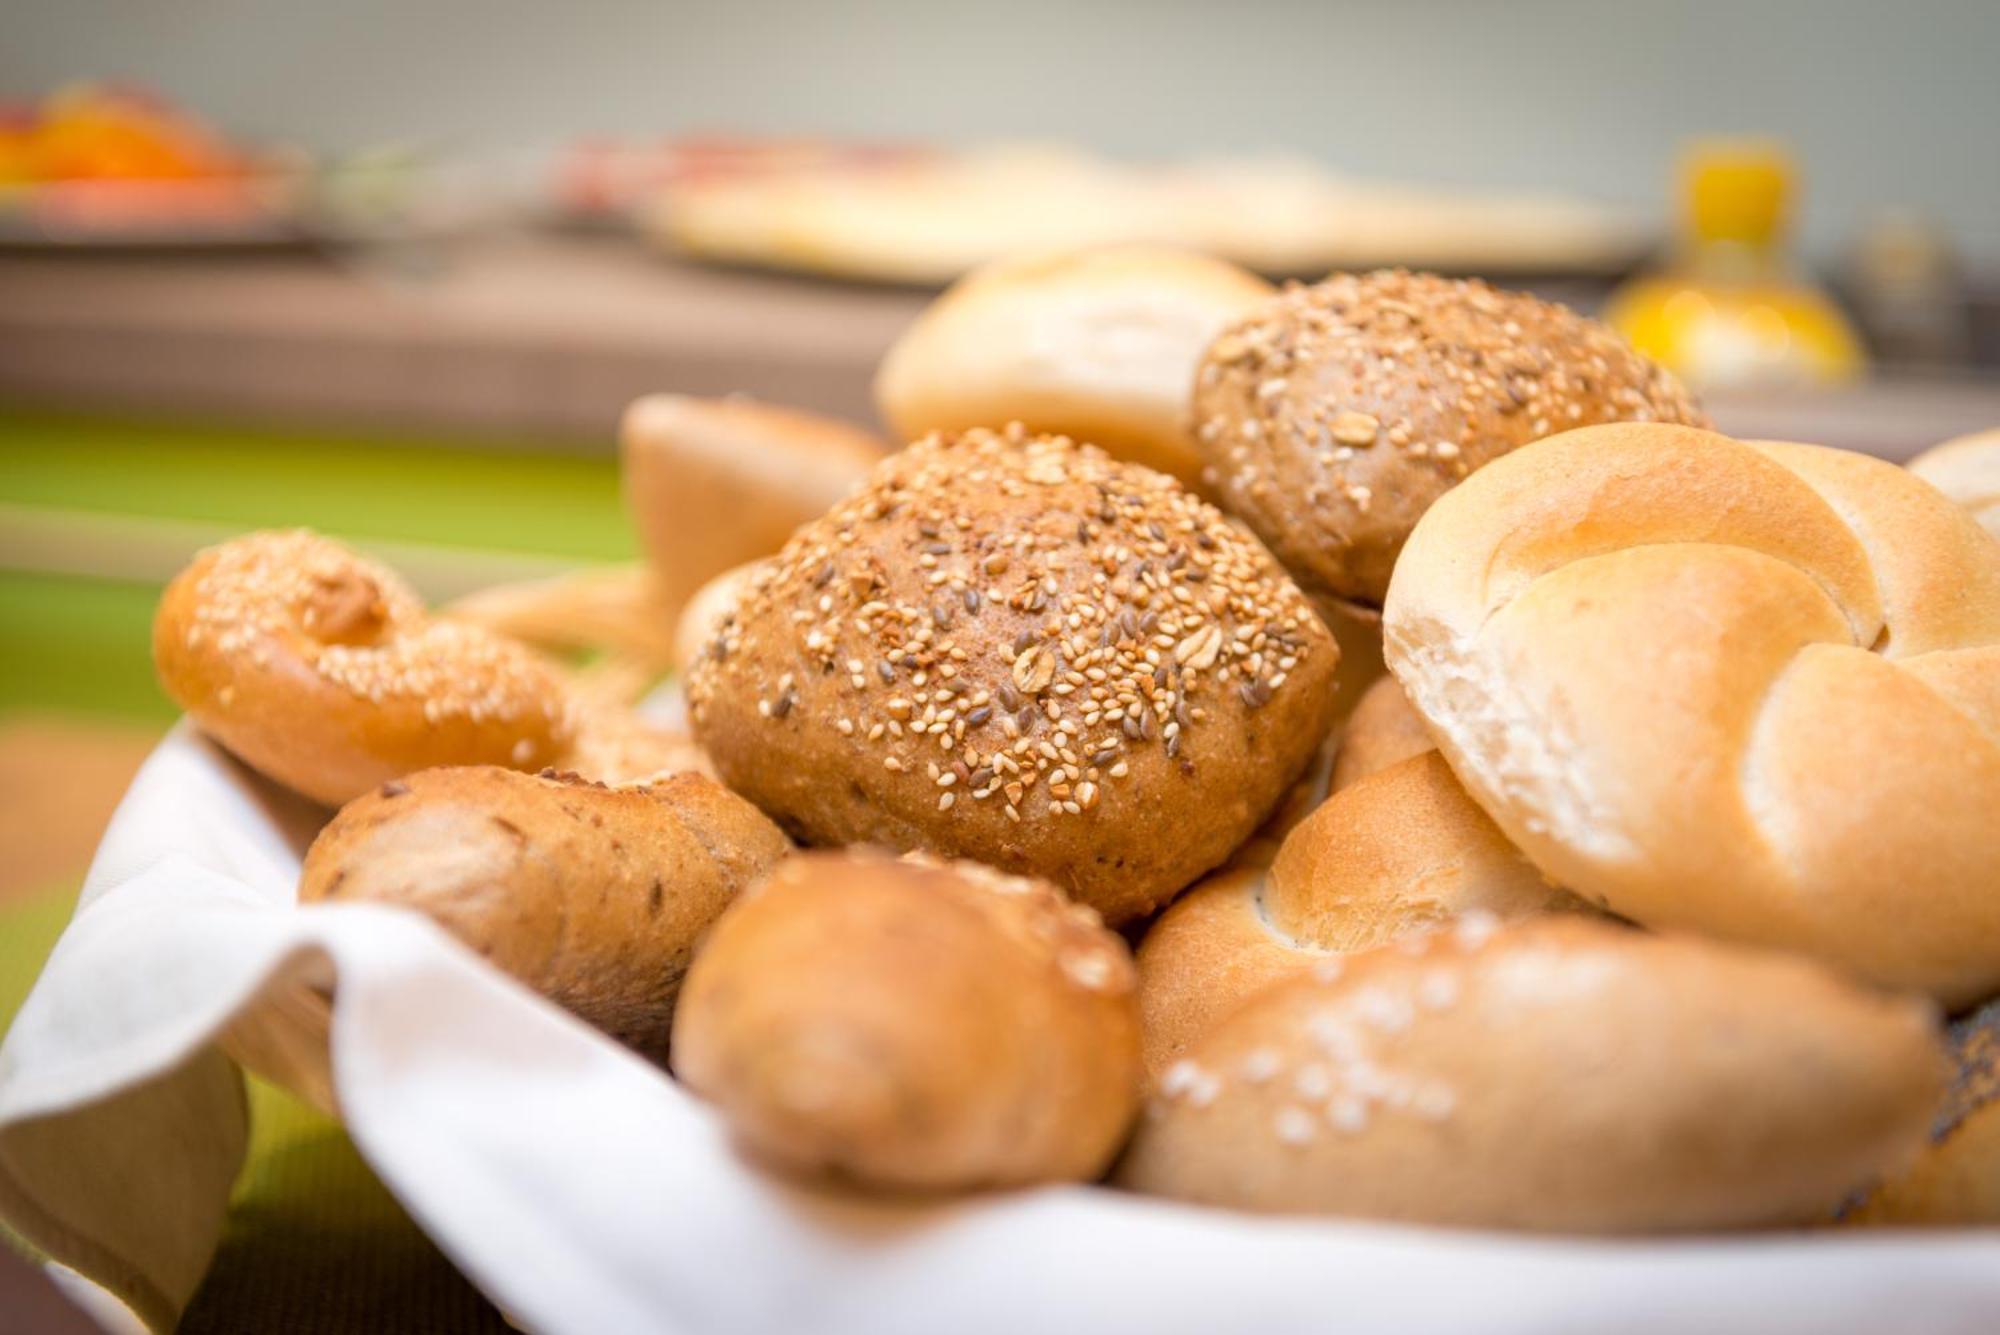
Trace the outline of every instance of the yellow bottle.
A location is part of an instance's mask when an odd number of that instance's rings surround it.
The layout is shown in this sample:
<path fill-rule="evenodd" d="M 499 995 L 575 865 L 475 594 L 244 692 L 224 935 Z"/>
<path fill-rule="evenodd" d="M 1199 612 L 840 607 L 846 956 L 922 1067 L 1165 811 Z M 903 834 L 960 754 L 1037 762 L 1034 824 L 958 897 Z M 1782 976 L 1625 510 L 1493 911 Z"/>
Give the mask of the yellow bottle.
<path fill-rule="evenodd" d="M 1853 378 L 1866 367 L 1860 340 L 1834 302 L 1793 267 L 1788 246 L 1794 171 L 1790 155 L 1781 144 L 1763 140 L 1698 140 L 1683 156 L 1680 172 L 1681 214 L 1673 263 L 1665 272 L 1635 279 L 1614 294 L 1605 315 L 1634 346 L 1690 382 L 1706 386 L 1784 383 L 1831 383 Z"/>

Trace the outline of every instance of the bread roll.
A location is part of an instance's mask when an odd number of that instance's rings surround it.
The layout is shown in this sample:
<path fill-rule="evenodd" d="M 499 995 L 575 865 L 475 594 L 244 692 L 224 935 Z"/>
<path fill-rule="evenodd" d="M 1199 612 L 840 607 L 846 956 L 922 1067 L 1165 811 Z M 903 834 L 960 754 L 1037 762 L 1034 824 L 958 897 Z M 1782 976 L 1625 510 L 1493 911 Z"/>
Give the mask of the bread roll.
<path fill-rule="evenodd" d="M 1480 465 L 1532 440 L 1570 427 L 1620 420 L 1707 423 L 1699 408 L 1671 375 L 1631 349 L 1612 331 L 1565 308 L 1470 280 L 1387 271 L 1337 275 L 1311 287 L 1291 286 L 1228 328 L 1207 350 L 1194 388 L 1193 413 L 1199 447 L 1225 508 L 1243 517 L 1308 590 L 1379 607 L 1398 552 L 1418 518 L 1436 498 Z"/>
<path fill-rule="evenodd" d="M 1551 879 L 1638 922 L 1810 952 L 1872 980 L 1962 1005 L 2000 991 L 2000 819 L 2000 545 L 1932 488 L 1878 459 L 1810 446 L 1742 443 L 1684 427 L 1617 425 L 1566 433 L 1492 463 L 1433 507 L 1404 551 L 1384 614 L 1388 661 L 1474 799 Z"/>
<path fill-rule="evenodd" d="M 475 626 L 431 619 L 415 593 L 394 573 L 313 532 L 297 530 L 255 532 L 202 552 L 165 589 L 153 624 L 153 658 L 162 688 L 210 736 L 254 769 L 313 800 L 336 806 L 390 779 L 430 766 L 489 764 L 535 769 L 559 760 L 572 741 L 569 693 L 560 673 L 522 647 Z"/>
<path fill-rule="evenodd" d="M 1295 587 L 1255 540 L 1171 479 L 1066 440 L 1012 430 L 934 437 L 884 461 L 860 491 L 801 532 L 758 573 L 687 680 L 693 731 L 726 780 L 808 844 L 872 843 L 971 859 L 1051 880 L 1117 924 L 1146 913 L 1229 855 L 1268 815 L 1328 731 L 1336 647 Z"/>
<path fill-rule="evenodd" d="M 1944 1074 L 1927 1006 L 1863 991 L 1811 962 L 1685 937 L 1656 936 L 1584 918 L 1556 917 L 1494 930 L 1479 919 L 1300 975 L 1263 992 L 1208 1033 L 1162 1079 L 1117 1176 L 1125 1186 L 1184 1200 L 1260 1211 L 1340 1214 L 1466 1227 L 1615 1234 L 1791 1224 L 1823 1218 L 1847 1193 L 1906 1162 L 1919 1145 Z"/>
<path fill-rule="evenodd" d="M 1334 766 L 1332 783 L 1335 790 L 1347 787 L 1361 778 L 1436 748 L 1422 717 L 1411 706 L 1399 683 L 1391 676 L 1382 676 L 1365 691 L 1349 717 Z"/>
<path fill-rule="evenodd" d="M 723 1113 L 739 1143 L 759 1159 L 789 1171 L 875 1189 L 938 1192 L 1093 1178 L 1104 1171 L 1138 1106 L 1139 1056 L 1131 961 L 1123 942 L 1045 883 L 998 875 L 980 866 L 894 860 L 882 854 L 856 851 L 791 858 L 722 919 L 693 967 L 675 1029 L 675 1074 Z"/>
<path fill-rule="evenodd" d="M 636 400 L 627 410 L 622 425 L 623 473 L 628 508 L 651 570 L 660 623 L 668 626 L 699 587 L 725 570 L 776 551 L 797 527 L 826 510 L 856 485 L 887 450 L 871 433 L 843 422 L 739 398 L 710 399 L 660 393 Z"/>
<path fill-rule="evenodd" d="M 1067 435 L 1196 485 L 1202 466 L 1188 431 L 1188 392 L 1203 350 L 1223 327 L 1271 295 L 1271 285 L 1232 264 L 1197 253 L 1159 246 L 1121 245 L 1012 257 L 987 264 L 950 287 L 900 338 L 883 362 L 874 387 L 882 416 L 899 439 L 1020 421 L 1032 430 Z"/>
<path fill-rule="evenodd" d="M 1955 1021 L 1950 1030 L 1950 1054 L 1954 1069 L 1952 1081 L 1933 1120 L 1928 1142 L 1907 1170 L 1882 1183 L 1847 1219 L 1863 1225 L 2000 1225 L 2000 1000 Z"/>
<path fill-rule="evenodd" d="M 1156 1076 L 1221 1017 L 1273 982 L 1338 954 L 1366 950 L 1471 912 L 1509 919 L 1585 907 L 1572 896 L 1546 882 L 1465 794 L 1434 750 L 1393 765 L 1334 794 L 1286 836 L 1267 869 L 1238 864 L 1204 881 L 1169 907 L 1145 935 L 1138 953 L 1147 1068 Z"/>
<path fill-rule="evenodd" d="M 385 785 L 345 806 L 312 844 L 304 862 L 298 896 L 303 903 L 379 903 L 423 912 L 505 972 L 650 1058 L 664 1061 L 676 996 L 697 940 L 743 888 L 789 852 L 785 837 L 753 807 L 701 774 L 683 773 L 649 786 L 614 788 L 553 772 L 532 776 L 492 767 L 431 769 Z"/>
<path fill-rule="evenodd" d="M 1934 486 L 1959 505 L 1968 510 L 1986 531 L 2000 538 L 2000 427 L 1950 440 L 1908 461 L 1907 470 Z"/>

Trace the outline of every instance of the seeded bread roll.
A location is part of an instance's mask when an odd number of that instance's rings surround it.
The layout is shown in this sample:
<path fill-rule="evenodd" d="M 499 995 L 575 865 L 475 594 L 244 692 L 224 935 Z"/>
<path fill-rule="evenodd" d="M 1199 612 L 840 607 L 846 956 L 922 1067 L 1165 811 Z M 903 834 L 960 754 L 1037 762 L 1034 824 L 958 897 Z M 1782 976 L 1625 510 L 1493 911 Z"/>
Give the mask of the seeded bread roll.
<path fill-rule="evenodd" d="M 1120 245 L 1012 257 L 987 264 L 955 284 L 924 312 L 889 351 L 876 378 L 876 399 L 885 422 L 902 439 L 1018 421 L 1035 431 L 1068 435 L 1197 486 L 1201 465 L 1187 422 L 1188 389 L 1203 351 L 1223 327 L 1273 294 L 1269 284 L 1235 265 L 1201 254 L 1162 246 Z"/>
<path fill-rule="evenodd" d="M 1906 1171 L 1885 1181 L 1847 1219 L 1865 1225 L 2000 1225 L 2000 1001 L 1995 1001 L 1951 1024 L 1950 1053 L 1954 1069 L 1951 1084 L 1934 1117 L 1927 1144 Z"/>
<path fill-rule="evenodd" d="M 1046 883 L 1004 876 L 974 864 L 898 861 L 879 853 L 802 854 L 784 864 L 719 921 L 689 976 L 675 1033 L 675 1074 L 721 1110 L 739 1143 L 756 1158 L 791 1172 L 874 1189 L 937 1192 L 1095 1178 L 1105 1169 L 1138 1107 L 1139 1057 L 1132 965 L 1124 942 Z"/>
<path fill-rule="evenodd" d="M 701 774 L 683 773 L 649 786 L 614 788 L 551 771 L 535 777 L 489 766 L 427 770 L 390 783 L 346 805 L 314 841 L 302 868 L 299 896 L 302 903 L 376 903 L 420 910 L 502 970 L 653 1060 L 664 1060 L 677 993 L 697 940 L 740 892 L 790 851 L 782 834 L 748 803 Z"/>
<path fill-rule="evenodd" d="M 251 533 L 200 553 L 164 590 L 153 626 L 153 656 L 163 690 L 209 735 L 251 767 L 309 798 L 335 806 L 393 778 L 432 766 L 488 764 L 535 769 L 559 760 L 572 741 L 569 692 L 559 673 L 522 647 L 478 627 L 430 618 L 415 593 L 394 573 L 317 534 L 299 530 Z"/>
<path fill-rule="evenodd" d="M 1950 440 L 1908 461 L 1908 470 L 1931 484 L 1965 509 L 1989 532 L 2000 538 L 2000 427 Z"/>
<path fill-rule="evenodd" d="M 1124 1186 L 1189 1201 L 1262 1211 L 1351 1215 L 1455 1226 L 1585 1233 L 1623 1233 L 1796 1224 L 1823 1218 L 1848 1192 L 1904 1165 L 1919 1146 L 1945 1074 L 1927 1006 L 1864 991 L 1806 960 L 1560 916 L 1499 929 L 1479 920 L 1305 972 L 1262 993 L 1201 1038 L 1163 1078 L 1118 1174 Z"/>
<path fill-rule="evenodd" d="M 694 733 L 725 779 L 807 844 L 869 843 L 971 859 L 1053 881 L 1116 924 L 1146 913 L 1224 858 L 1266 818 L 1328 730 L 1336 647 L 1299 592 L 1256 540 L 1170 478 L 1057 438 L 1016 429 L 931 438 L 887 459 L 859 492 L 792 538 L 778 558 L 760 567 L 687 681 Z"/>
<path fill-rule="evenodd" d="M 1363 951 L 1471 912 L 1508 920 L 1558 911 L 1587 911 L 1587 906 L 1545 880 L 1474 805 L 1435 751 L 1408 758 L 1338 791 L 1292 829 L 1262 868 L 1241 859 L 1176 900 L 1149 929 L 1139 949 L 1140 993 L 1148 1070 L 1156 1076 L 1205 1031 L 1264 987 L 1334 955 Z"/>
<path fill-rule="evenodd" d="M 1209 482 L 1309 590 L 1379 607 L 1398 552 L 1419 517 L 1437 497 L 1486 461 L 1557 430 L 1607 421 L 1667 421 L 1706 425 L 1706 417 L 1671 375 L 1630 348 L 1614 332 L 1563 307 L 1480 283 L 1396 270 L 1359 275 L 1341 274 L 1311 286 L 1293 285 L 1224 332 L 1209 348 L 1194 385 L 1193 416 Z"/>
<path fill-rule="evenodd" d="M 1347 722 L 1333 772 L 1333 786 L 1336 791 L 1409 758 L 1437 749 L 1421 716 L 1412 707 L 1397 680 L 1386 675 L 1377 679 L 1362 695 Z"/>
<path fill-rule="evenodd" d="M 622 424 L 623 476 L 628 509 L 649 564 L 660 624 L 667 626 L 701 585 L 725 570 L 776 551 L 795 528 L 826 510 L 856 485 L 887 450 L 879 438 L 849 423 L 740 398 L 710 399 L 658 393 L 634 401 Z"/>

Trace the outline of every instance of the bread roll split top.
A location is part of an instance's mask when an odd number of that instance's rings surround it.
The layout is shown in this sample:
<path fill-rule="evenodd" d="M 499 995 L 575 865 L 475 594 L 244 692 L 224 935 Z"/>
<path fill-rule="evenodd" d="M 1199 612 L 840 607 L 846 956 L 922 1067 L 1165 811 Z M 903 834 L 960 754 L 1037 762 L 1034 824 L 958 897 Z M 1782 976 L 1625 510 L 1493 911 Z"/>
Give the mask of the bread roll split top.
<path fill-rule="evenodd" d="M 1931 1012 L 1923 1005 L 1867 992 L 1804 960 L 1565 916 L 1497 928 L 1482 918 L 1306 972 L 1263 992 L 1207 1033 L 1162 1078 L 1117 1175 L 1124 1185 L 1189 1201 L 1263 1211 L 1328 1213 L 1461 1226 L 1592 1233 L 1708 1229 L 1799 1223 L 1825 1218 L 1849 1193 L 1902 1166 L 1917 1149 L 1944 1078 Z"/>
<path fill-rule="evenodd" d="M 808 844 L 870 843 L 964 857 L 1051 880 L 1116 923 L 1147 912 L 1224 858 L 1259 826 L 1309 759 L 1329 726 L 1336 647 L 1295 586 L 1255 540 L 1169 477 L 1018 428 L 930 438 L 883 462 L 863 489 L 795 536 L 776 559 L 760 565 L 687 681 L 694 732 L 724 778 Z"/>

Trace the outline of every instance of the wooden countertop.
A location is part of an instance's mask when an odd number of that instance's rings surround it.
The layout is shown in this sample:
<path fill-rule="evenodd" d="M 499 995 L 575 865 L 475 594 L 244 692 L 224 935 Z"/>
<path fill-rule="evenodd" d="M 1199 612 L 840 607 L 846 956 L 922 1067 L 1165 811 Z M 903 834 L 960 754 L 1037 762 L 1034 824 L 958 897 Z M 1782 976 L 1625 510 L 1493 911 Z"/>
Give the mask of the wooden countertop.
<path fill-rule="evenodd" d="M 300 253 L 64 257 L 0 254 L 0 399 L 23 403 L 339 426 L 387 425 L 514 436 L 556 436 L 607 449 L 620 410 L 635 396 L 662 388 L 707 395 L 739 391 L 848 418 L 872 421 L 868 384 L 882 352 L 929 298 L 925 293 L 696 267 L 663 259 L 629 238 L 525 234 L 485 235 L 422 248 L 335 255 Z M 1941 439 L 2000 423 L 2000 382 L 1982 380 L 1878 381 L 1843 390 L 1720 392 L 1706 396 L 1719 424 L 1736 435 L 1812 440 L 1903 458 Z M 1566 288 L 1551 295 L 1590 304 L 1589 288 Z"/>

